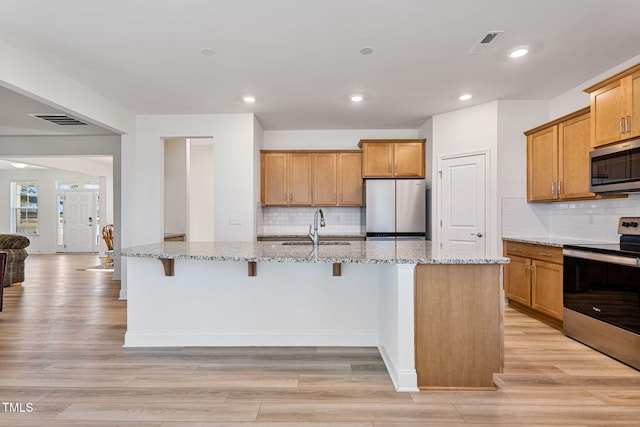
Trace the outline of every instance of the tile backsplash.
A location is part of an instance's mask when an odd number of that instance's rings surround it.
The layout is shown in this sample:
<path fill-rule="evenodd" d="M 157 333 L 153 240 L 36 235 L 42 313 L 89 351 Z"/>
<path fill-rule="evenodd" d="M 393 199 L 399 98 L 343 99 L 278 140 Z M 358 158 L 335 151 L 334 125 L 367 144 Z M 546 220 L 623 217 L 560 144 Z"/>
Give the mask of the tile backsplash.
<path fill-rule="evenodd" d="M 267 234 L 295 234 L 306 235 L 309 230 L 309 225 L 313 223 L 316 207 L 261 207 L 258 209 L 257 228 L 258 235 Z M 321 234 L 358 234 L 364 232 L 365 223 L 364 214 L 364 208 L 360 207 L 322 207 L 326 225 L 322 230 Z"/>
<path fill-rule="evenodd" d="M 613 242 L 618 241 L 617 226 L 620 216 L 640 216 L 640 194 L 632 194 L 627 198 L 580 201 L 547 203 L 527 203 L 525 198 L 502 198 L 502 237 L 555 237 Z"/>

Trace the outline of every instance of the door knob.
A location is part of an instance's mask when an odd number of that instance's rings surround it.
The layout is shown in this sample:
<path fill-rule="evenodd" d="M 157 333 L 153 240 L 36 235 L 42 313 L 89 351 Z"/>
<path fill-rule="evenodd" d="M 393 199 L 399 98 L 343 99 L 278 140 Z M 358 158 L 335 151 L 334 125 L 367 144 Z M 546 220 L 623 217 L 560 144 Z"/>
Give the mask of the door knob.
<path fill-rule="evenodd" d="M 479 237 L 479 238 L 483 237 L 483 234 L 479 232 L 477 233 L 471 233 L 470 235 Z"/>

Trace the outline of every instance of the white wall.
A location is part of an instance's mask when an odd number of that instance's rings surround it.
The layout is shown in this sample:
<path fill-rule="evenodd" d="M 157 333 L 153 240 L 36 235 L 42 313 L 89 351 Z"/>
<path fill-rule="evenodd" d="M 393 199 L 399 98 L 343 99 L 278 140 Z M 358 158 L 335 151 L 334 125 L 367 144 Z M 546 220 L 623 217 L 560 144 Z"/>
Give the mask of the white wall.
<path fill-rule="evenodd" d="M 254 164 L 254 118 L 252 114 L 214 114 L 212 115 L 138 115 L 137 124 L 134 163 L 130 166 L 135 175 L 135 186 L 133 190 L 137 196 L 132 202 L 132 207 L 127 213 L 133 218 L 134 226 L 138 231 L 133 244 L 145 244 L 159 242 L 163 237 L 164 212 L 164 193 L 162 188 L 164 155 L 163 138 L 214 138 L 214 193 L 216 201 L 214 211 L 214 233 L 218 241 L 243 241 L 255 239 L 254 210 L 255 191 L 260 191 L 254 185 L 255 170 L 259 165 Z M 241 218 L 241 225 L 229 226 L 229 218 L 232 214 Z"/>
<path fill-rule="evenodd" d="M 214 213 L 215 209 L 214 182 L 214 141 L 210 139 L 203 140 L 199 140 L 189 140 L 189 176 L 188 180 L 189 184 L 188 190 L 189 196 L 189 202 L 188 206 L 189 218 L 188 241 L 214 241 Z"/>
<path fill-rule="evenodd" d="M 418 129 L 361 129 L 359 130 L 285 130 L 281 131 L 271 130 L 264 131 L 263 149 L 268 150 L 289 150 L 293 149 L 322 150 L 357 150 L 360 139 L 412 139 L 419 138 Z"/>
<path fill-rule="evenodd" d="M 426 186 L 428 189 L 432 188 L 433 183 L 432 179 L 434 162 L 433 159 L 433 119 L 431 118 L 421 126 L 418 130 L 418 137 L 426 139 L 425 148 L 425 178 Z"/>
<path fill-rule="evenodd" d="M 27 235 L 31 243 L 28 248 L 28 253 L 56 253 L 56 246 L 58 219 L 58 207 L 56 195 L 57 188 L 56 183 L 61 180 L 98 181 L 98 177 L 68 171 L 52 169 L 23 169 L 19 170 L 0 170 L 0 200 L 2 200 L 0 212 L 0 233 L 11 233 L 11 215 L 10 202 L 11 198 L 10 185 L 11 181 L 38 181 L 38 235 Z"/>
<path fill-rule="evenodd" d="M 433 148 L 434 168 L 432 176 L 433 187 L 434 213 L 432 217 L 432 235 L 437 236 L 437 229 L 439 202 L 437 163 L 440 157 L 455 155 L 488 150 L 487 166 L 490 177 L 487 184 L 489 192 L 488 203 L 488 216 L 486 220 L 487 227 L 485 233 L 489 255 L 493 253 L 497 253 L 499 244 L 497 235 L 498 213 L 497 179 L 498 117 L 498 102 L 494 101 L 452 112 L 433 116 Z"/>

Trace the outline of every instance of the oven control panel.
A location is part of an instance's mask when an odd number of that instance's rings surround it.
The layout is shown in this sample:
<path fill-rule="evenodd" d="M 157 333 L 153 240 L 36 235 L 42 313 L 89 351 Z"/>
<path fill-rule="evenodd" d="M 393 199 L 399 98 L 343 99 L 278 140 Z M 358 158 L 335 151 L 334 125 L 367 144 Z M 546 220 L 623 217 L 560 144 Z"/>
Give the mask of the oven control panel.
<path fill-rule="evenodd" d="M 640 217 L 621 217 L 619 220 L 618 230 L 618 234 L 625 235 L 640 235 Z"/>

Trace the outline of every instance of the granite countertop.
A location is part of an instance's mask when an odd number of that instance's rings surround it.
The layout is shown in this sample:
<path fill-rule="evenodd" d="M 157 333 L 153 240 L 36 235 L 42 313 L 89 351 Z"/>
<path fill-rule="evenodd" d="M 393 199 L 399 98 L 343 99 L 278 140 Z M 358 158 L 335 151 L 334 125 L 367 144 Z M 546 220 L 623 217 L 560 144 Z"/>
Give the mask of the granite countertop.
<path fill-rule="evenodd" d="M 365 238 L 367 233 L 347 232 L 332 232 L 330 233 L 323 233 L 319 235 L 320 239 L 327 238 Z M 307 233 L 275 233 L 262 233 L 257 236 L 259 238 L 281 238 L 285 239 L 290 238 L 307 238 Z"/>
<path fill-rule="evenodd" d="M 497 257 L 478 258 L 475 254 L 461 250 L 446 252 L 432 247 L 431 241 L 351 241 L 349 245 L 321 245 L 317 247 L 310 245 L 284 245 L 280 242 L 263 242 L 166 242 L 123 249 L 117 252 L 122 256 L 130 257 L 224 261 L 267 262 L 351 263 L 359 263 L 380 264 L 384 263 L 399 264 L 500 264 L 509 263 L 508 258 Z"/>
<path fill-rule="evenodd" d="M 503 237 L 502 239 L 505 241 L 509 241 L 523 243 L 527 243 L 547 246 L 558 247 L 563 247 L 566 245 L 604 244 L 609 243 L 619 243 L 617 242 L 607 242 L 591 240 L 587 240 L 553 237 Z"/>

